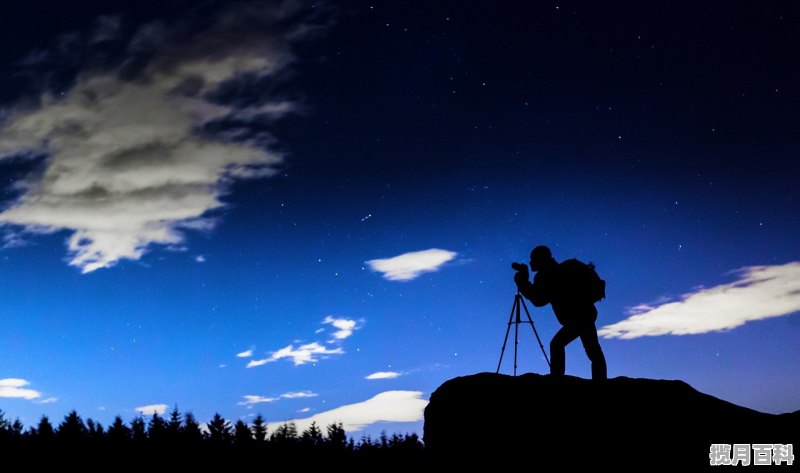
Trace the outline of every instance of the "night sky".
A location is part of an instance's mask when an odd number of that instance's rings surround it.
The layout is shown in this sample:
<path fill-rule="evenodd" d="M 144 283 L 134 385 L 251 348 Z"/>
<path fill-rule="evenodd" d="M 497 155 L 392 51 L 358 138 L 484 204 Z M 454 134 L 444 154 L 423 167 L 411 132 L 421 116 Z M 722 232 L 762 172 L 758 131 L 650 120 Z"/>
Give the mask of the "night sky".
<path fill-rule="evenodd" d="M 231 420 L 262 413 L 271 423 L 298 418 L 298 426 L 341 420 L 351 434 L 421 430 L 422 409 L 433 390 L 451 377 L 495 370 L 515 289 L 511 261 L 527 262 L 531 247 L 546 243 L 557 258 L 592 261 L 608 284 L 597 322 L 610 375 L 684 380 L 699 390 L 743 406 L 774 413 L 800 410 L 800 245 L 800 138 L 797 111 L 800 100 L 800 5 L 789 1 L 630 2 L 334 2 L 268 1 L 62 2 L 27 1 L 4 7 L 0 20 L 0 410 L 30 426 L 44 413 L 57 422 L 71 409 L 104 423 L 177 406 L 206 421 L 217 411 Z M 547 366 L 529 330 L 522 330 L 520 370 L 547 373 Z M 545 345 L 560 327 L 550 309 L 529 306 Z M 567 348 L 567 374 L 590 377 L 590 367 L 579 341 Z"/>

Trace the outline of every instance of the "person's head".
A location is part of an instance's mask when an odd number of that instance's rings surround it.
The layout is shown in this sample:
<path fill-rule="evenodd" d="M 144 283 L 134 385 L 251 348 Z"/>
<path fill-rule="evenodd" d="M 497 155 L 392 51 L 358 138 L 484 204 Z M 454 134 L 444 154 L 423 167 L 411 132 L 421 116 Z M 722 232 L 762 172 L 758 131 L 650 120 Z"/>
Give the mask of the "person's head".
<path fill-rule="evenodd" d="M 540 245 L 533 249 L 530 255 L 530 267 L 532 271 L 538 271 L 556 262 L 550 250 L 547 246 Z"/>

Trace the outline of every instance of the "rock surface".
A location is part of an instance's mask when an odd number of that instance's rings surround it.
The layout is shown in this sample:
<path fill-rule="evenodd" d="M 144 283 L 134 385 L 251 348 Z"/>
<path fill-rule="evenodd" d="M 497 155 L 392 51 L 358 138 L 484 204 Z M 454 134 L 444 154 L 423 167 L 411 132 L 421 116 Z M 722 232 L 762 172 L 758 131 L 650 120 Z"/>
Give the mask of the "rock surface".
<path fill-rule="evenodd" d="M 526 374 L 515 377 L 490 372 L 452 379 L 441 385 L 432 395 L 425 411 L 424 440 L 428 450 L 440 460 L 495 459 L 500 463 L 568 468 L 572 465 L 610 465 L 704 467 L 709 466 L 709 448 L 712 443 L 733 444 L 792 444 L 800 450 L 800 411 L 779 415 L 766 414 L 730 403 L 700 392 L 681 381 L 642 379 L 618 377 L 600 383 L 568 376 L 560 379 L 536 374 Z"/>

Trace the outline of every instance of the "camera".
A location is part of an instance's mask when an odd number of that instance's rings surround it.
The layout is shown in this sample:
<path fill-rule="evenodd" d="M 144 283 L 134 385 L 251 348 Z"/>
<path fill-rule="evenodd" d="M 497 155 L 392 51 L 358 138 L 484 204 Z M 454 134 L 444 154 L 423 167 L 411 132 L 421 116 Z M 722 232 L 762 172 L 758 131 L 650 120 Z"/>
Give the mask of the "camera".
<path fill-rule="evenodd" d="M 517 271 L 527 271 L 528 269 L 527 265 L 523 263 L 512 262 L 511 265 L 512 268 Z"/>

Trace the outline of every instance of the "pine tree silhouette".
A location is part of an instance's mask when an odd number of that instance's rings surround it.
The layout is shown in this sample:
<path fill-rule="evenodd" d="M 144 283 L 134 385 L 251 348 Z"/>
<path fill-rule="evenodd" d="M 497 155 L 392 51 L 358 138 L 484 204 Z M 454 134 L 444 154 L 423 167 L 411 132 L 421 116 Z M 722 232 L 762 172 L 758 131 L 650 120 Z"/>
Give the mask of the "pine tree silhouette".
<path fill-rule="evenodd" d="M 200 443 L 204 438 L 203 432 L 201 430 L 199 424 L 191 412 L 187 412 L 184 417 L 184 422 L 181 434 L 185 445 L 195 445 Z"/>
<path fill-rule="evenodd" d="M 111 426 L 108 428 L 107 435 L 108 440 L 113 444 L 118 445 L 124 444 L 131 440 L 131 429 L 126 426 L 121 416 L 117 415 L 114 420 Z"/>
<path fill-rule="evenodd" d="M 144 420 L 141 416 L 136 416 L 131 422 L 131 437 L 134 443 L 141 445 L 145 444 L 147 439 L 147 435 L 146 428 Z"/>
<path fill-rule="evenodd" d="M 39 444 L 48 444 L 53 441 L 55 435 L 55 431 L 47 416 L 43 415 L 40 420 L 36 428 L 34 429 L 35 433 L 33 436 Z"/>
<path fill-rule="evenodd" d="M 219 413 L 215 413 L 213 418 L 207 425 L 209 432 L 209 439 L 213 444 L 220 445 L 225 445 L 230 443 L 232 439 L 232 435 L 230 422 L 223 418 Z"/>
<path fill-rule="evenodd" d="M 254 438 L 257 443 L 262 444 L 266 441 L 267 435 L 267 429 L 265 421 L 261 414 L 257 414 L 253 422 L 253 432 Z"/>
<path fill-rule="evenodd" d="M 159 457 L 159 468 L 202 469 L 207 466 L 208 459 L 221 459 L 245 466 L 262 459 L 264 454 L 281 461 L 301 457 L 307 466 L 323 466 L 331 461 L 346 467 L 353 461 L 357 464 L 392 461 L 394 465 L 405 458 L 397 455 L 402 452 L 410 453 L 409 458 L 417 458 L 423 447 L 416 434 L 387 436 L 383 433 L 377 443 L 365 435 L 359 443 L 348 437 L 341 423 L 329 424 L 324 431 L 314 422 L 298 436 L 295 423 L 284 422 L 268 438 L 266 422 L 260 414 L 255 417 L 252 426 L 239 419 L 232 428 L 230 423 L 217 412 L 207 425 L 208 433 L 204 435 L 193 415 L 189 412 L 182 416 L 176 406 L 166 419 L 155 413 L 148 422 L 140 415 L 133 418 L 128 426 L 118 414 L 107 429 L 100 423 L 88 418 L 84 421 L 73 409 L 55 429 L 46 416 L 42 416 L 38 424 L 27 431 L 19 419 L 12 422 L 0 410 L 0 451 L 11 451 L 19 446 L 43 454 L 65 451 L 70 452 L 70 461 L 97 461 L 109 452 L 115 458 L 138 457 L 142 455 L 155 455 Z M 63 461 L 63 457 L 52 455 L 38 458 L 40 467 L 47 461 Z M 162 456 L 167 448 L 180 454 Z"/>
<path fill-rule="evenodd" d="M 67 444 L 75 444 L 80 443 L 86 440 L 88 435 L 88 431 L 83 421 L 76 411 L 72 410 L 64 419 L 57 429 L 56 434 L 60 441 Z"/>
<path fill-rule="evenodd" d="M 302 433 L 301 438 L 301 443 L 304 447 L 309 448 L 313 448 L 322 445 L 324 439 L 322 433 L 318 427 L 316 426 L 316 422 L 312 422 L 310 426 Z"/>
<path fill-rule="evenodd" d="M 176 404 L 169 415 L 169 419 L 166 426 L 166 439 L 170 442 L 177 442 L 181 435 L 183 418 Z"/>
<path fill-rule="evenodd" d="M 239 446 L 243 447 L 247 447 L 251 445 L 253 441 L 253 436 L 252 432 L 250 428 L 245 422 L 240 419 L 235 423 L 234 428 L 234 443 Z"/>
<path fill-rule="evenodd" d="M 328 425 L 327 430 L 327 441 L 330 448 L 336 451 L 345 451 L 347 448 L 347 437 L 341 422 Z"/>
<path fill-rule="evenodd" d="M 158 413 L 154 412 L 148 423 L 147 435 L 151 445 L 161 445 L 165 439 L 167 431 L 167 423 Z"/>

